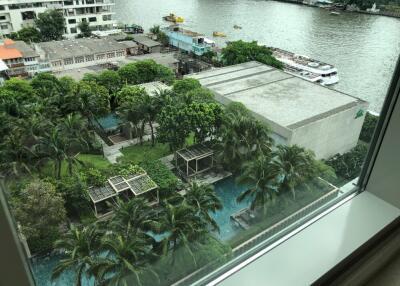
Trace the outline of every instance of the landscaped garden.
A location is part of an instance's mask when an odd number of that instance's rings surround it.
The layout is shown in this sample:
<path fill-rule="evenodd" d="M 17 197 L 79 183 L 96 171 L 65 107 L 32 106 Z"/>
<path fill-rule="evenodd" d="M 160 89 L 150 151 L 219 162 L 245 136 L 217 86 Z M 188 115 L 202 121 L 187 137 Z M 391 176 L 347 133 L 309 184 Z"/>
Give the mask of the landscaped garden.
<path fill-rule="evenodd" d="M 62 285 L 93 285 L 97 284 L 114 285 L 169 285 L 210 263 L 221 263 L 233 257 L 232 249 L 321 197 L 332 189 L 313 184 L 318 177 L 330 181 L 337 179 L 334 170 L 323 162 L 315 159 L 314 153 L 297 146 L 275 146 L 268 127 L 254 118 L 244 105 L 235 102 L 224 107 L 216 102 L 211 92 L 203 88 L 196 79 L 175 80 L 170 70 L 150 60 L 127 65 L 116 71 L 106 71 L 98 75 L 87 75 L 79 83 L 67 77 L 58 79 L 49 74 L 39 74 L 29 82 L 16 79 L 8 80 L 0 90 L 0 116 L 3 123 L 0 130 L 3 139 L 0 145 L 0 172 L 9 178 L 7 195 L 14 215 L 33 255 L 40 258 L 34 263 L 35 274 L 41 285 L 51 285 L 50 279 Z M 232 177 L 213 186 L 199 183 L 190 176 L 180 177 L 160 159 L 191 145 L 202 146 L 213 151 L 216 169 L 232 172 Z M 132 137 L 138 138 L 138 144 L 120 149 L 123 155 L 116 164 L 111 164 L 103 157 L 101 145 L 96 140 L 92 119 L 111 113 L 116 113 L 122 121 L 131 125 Z M 173 89 L 150 94 L 136 84 L 159 80 L 171 85 Z M 107 219 L 97 220 L 94 214 L 93 204 L 97 199 L 113 212 Z M 246 222 L 235 226 L 230 224 L 231 217 L 242 208 L 246 209 Z M 157 190 L 158 203 L 153 205 L 139 190 Z M 146 181 L 131 182 L 133 178 L 146 174 Z M 146 126 L 150 128 L 149 140 L 144 139 Z M 91 187 L 99 188 L 99 192 L 90 194 Z M 231 50 L 228 58 L 235 62 Z M 48 259 L 40 257 L 52 253 Z"/>

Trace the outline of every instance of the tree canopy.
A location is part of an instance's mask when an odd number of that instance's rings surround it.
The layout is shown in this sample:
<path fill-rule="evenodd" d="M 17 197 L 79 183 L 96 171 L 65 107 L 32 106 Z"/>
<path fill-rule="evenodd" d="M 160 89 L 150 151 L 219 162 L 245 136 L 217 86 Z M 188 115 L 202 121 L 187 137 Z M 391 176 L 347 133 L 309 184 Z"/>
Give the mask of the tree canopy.
<path fill-rule="evenodd" d="M 280 69 L 284 68 L 283 67 L 282 63 L 273 56 L 272 51 L 268 47 L 258 44 L 257 41 L 247 42 L 241 40 L 237 41 L 233 41 L 228 43 L 226 47 L 222 49 L 222 60 L 225 65 L 231 65 L 238 64 L 250 61 L 257 61 L 274 67 Z"/>
<path fill-rule="evenodd" d="M 66 26 L 64 17 L 62 12 L 54 9 L 52 10 L 48 10 L 38 15 L 37 19 L 35 19 L 35 23 L 41 34 L 44 41 L 61 40 L 65 31 Z"/>
<path fill-rule="evenodd" d="M 36 180 L 30 183 L 23 189 L 16 199 L 17 199 L 18 203 L 14 203 L 13 211 L 17 220 L 21 225 L 21 229 L 24 235 L 27 237 L 28 241 L 42 240 L 47 238 L 45 236 L 51 233 L 58 233 L 60 224 L 65 221 L 66 213 L 64 206 L 64 200 L 61 195 L 57 193 L 53 184 L 44 181 Z M 51 245 L 47 245 L 44 247 L 51 247 Z"/>
<path fill-rule="evenodd" d="M 18 40 L 23 41 L 29 43 L 37 43 L 42 41 L 42 35 L 39 30 L 35 27 L 24 27 L 17 32 L 13 32 L 10 36 L 10 38 L 14 40 Z"/>

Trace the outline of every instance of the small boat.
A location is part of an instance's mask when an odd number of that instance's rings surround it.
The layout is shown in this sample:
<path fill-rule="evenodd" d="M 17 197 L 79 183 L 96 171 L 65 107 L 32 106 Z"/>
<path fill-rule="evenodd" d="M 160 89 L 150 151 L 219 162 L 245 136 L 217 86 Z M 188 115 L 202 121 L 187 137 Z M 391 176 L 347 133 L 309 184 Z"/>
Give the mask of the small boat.
<path fill-rule="evenodd" d="M 242 27 L 238 25 L 234 25 L 234 27 L 233 25 L 234 29 L 242 29 Z"/>
<path fill-rule="evenodd" d="M 225 34 L 221 32 L 214 31 L 213 34 L 214 37 L 226 37 L 226 34 Z"/>
<path fill-rule="evenodd" d="M 168 15 L 163 17 L 163 20 L 175 23 L 182 23 L 184 22 L 184 18 L 179 16 L 174 15 L 176 14 L 171 13 Z"/>
<path fill-rule="evenodd" d="M 119 28 L 122 29 L 125 33 L 130 34 L 141 34 L 145 31 L 144 30 L 141 26 L 133 24 L 131 25 L 125 25 Z"/>
<path fill-rule="evenodd" d="M 335 11 L 330 12 L 331 15 L 340 15 L 340 13 Z"/>

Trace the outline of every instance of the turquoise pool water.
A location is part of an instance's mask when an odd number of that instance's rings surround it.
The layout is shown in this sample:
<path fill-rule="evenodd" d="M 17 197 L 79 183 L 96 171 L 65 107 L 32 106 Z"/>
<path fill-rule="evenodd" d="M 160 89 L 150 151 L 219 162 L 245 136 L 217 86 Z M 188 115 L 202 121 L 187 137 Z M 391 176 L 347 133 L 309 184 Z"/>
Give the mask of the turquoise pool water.
<path fill-rule="evenodd" d="M 251 200 L 247 199 L 239 203 L 236 200 L 240 193 L 242 193 L 248 187 L 241 185 L 237 185 L 233 177 L 230 177 L 218 182 L 214 185 L 216 193 L 221 200 L 223 205 L 223 209 L 215 213 L 211 213 L 211 215 L 216 221 L 220 228 L 220 232 L 215 234 L 216 237 L 221 240 L 224 241 L 228 240 L 234 237 L 241 229 L 233 224 L 230 219 L 230 216 L 234 213 L 250 205 L 250 201 Z"/>
<path fill-rule="evenodd" d="M 211 214 L 218 224 L 220 228 L 220 233 L 215 232 L 214 235 L 221 240 L 224 241 L 228 240 L 235 236 L 235 235 L 242 230 L 233 224 L 230 219 L 230 215 L 250 205 L 250 201 L 246 200 L 240 203 L 236 203 L 236 199 L 239 194 L 246 189 L 246 187 L 235 184 L 234 178 L 230 177 L 221 181 L 220 181 L 215 184 L 215 192 L 221 200 L 224 208 L 221 210 Z M 52 283 L 50 279 L 52 270 L 61 258 L 61 256 L 52 256 L 47 258 L 39 259 L 34 263 L 32 263 L 32 268 L 34 276 L 38 286 L 57 286 L 74 285 L 74 273 L 71 271 L 65 272 L 57 281 Z M 94 280 L 85 278 L 84 277 L 82 286 L 94 286 Z M 154 235 L 157 241 L 163 239 L 162 235 Z"/>
<path fill-rule="evenodd" d="M 52 271 L 57 264 L 61 258 L 61 256 L 56 255 L 43 258 L 37 260 L 39 261 L 32 263 L 32 270 L 35 281 L 37 286 L 61 286 L 74 285 L 75 274 L 71 271 L 64 272 L 57 281 L 51 283 L 51 275 Z M 94 279 L 90 279 L 84 278 L 82 281 L 82 286 L 94 286 Z"/>
<path fill-rule="evenodd" d="M 122 121 L 121 120 L 115 113 L 110 113 L 109 115 L 99 118 L 97 118 L 97 121 L 104 130 L 111 130 L 117 128 Z"/>

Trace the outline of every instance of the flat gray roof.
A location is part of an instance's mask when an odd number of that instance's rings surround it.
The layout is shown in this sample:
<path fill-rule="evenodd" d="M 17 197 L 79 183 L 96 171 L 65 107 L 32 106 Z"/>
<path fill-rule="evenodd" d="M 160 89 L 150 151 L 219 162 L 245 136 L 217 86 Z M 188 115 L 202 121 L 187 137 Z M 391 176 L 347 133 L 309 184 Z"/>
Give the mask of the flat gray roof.
<path fill-rule="evenodd" d="M 136 42 L 143 45 L 148 47 L 152 47 L 161 46 L 161 43 L 153 40 L 144 35 L 134 35 L 133 37 L 135 42 Z"/>
<path fill-rule="evenodd" d="M 46 42 L 35 44 L 44 51 L 46 55 L 46 59 L 51 60 L 63 59 L 68 58 L 110 52 L 118 50 L 126 50 L 126 44 L 120 43 L 113 39 L 105 37 L 106 38 L 86 38 L 66 40 Z"/>
<path fill-rule="evenodd" d="M 24 42 L 22 41 L 15 41 L 15 43 L 7 46 L 7 47 L 11 48 L 15 48 L 21 52 L 24 58 L 31 57 L 38 57 L 39 55 L 33 48 Z"/>
<path fill-rule="evenodd" d="M 198 79 L 203 86 L 208 88 L 216 94 L 216 98 L 220 97 L 225 101 L 231 101 L 240 102 L 246 106 L 249 110 L 258 115 L 281 126 L 292 130 L 299 127 L 326 117 L 359 104 L 362 100 L 332 89 L 313 83 L 263 64 L 254 61 L 242 64 L 216 69 L 206 71 L 187 76 Z"/>

